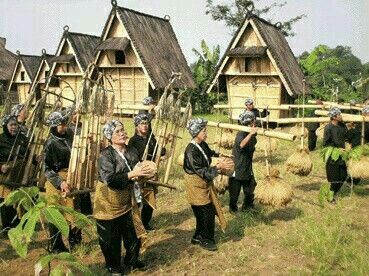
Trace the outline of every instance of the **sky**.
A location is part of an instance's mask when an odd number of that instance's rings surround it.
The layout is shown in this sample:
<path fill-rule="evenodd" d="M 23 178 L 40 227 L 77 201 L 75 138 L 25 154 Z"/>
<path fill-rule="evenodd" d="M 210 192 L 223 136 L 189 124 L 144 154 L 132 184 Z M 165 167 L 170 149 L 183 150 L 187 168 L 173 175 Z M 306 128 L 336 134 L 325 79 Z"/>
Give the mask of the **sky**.
<path fill-rule="evenodd" d="M 0 0 L 0 37 L 7 38 L 7 48 L 14 52 L 18 50 L 23 54 L 40 55 L 43 48 L 49 53 L 54 54 L 60 40 L 65 25 L 69 25 L 71 31 L 100 35 L 111 8 L 110 0 Z M 284 7 L 275 9 L 268 15 L 274 22 L 282 21 L 301 14 L 306 14 L 307 18 L 303 19 L 294 26 L 296 36 L 288 39 L 291 48 L 296 56 L 305 51 L 310 51 L 319 44 L 323 44 L 333 47 L 339 45 L 350 46 L 354 54 L 360 58 L 363 63 L 369 62 L 369 0 L 287 0 L 288 4 Z M 202 38 L 212 47 L 219 44 L 223 55 L 232 36 L 231 32 L 223 22 L 214 22 L 210 15 L 205 14 L 206 0 L 117 0 L 119 6 L 122 6 L 161 17 L 168 15 L 183 51 L 189 63 L 195 62 L 196 58 L 192 50 L 194 48 L 199 49 Z M 273 2 L 272 0 L 261 0 L 256 3 L 261 6 Z M 213 0 L 217 3 L 229 2 L 232 0 Z M 282 0 L 273 0 L 277 2 Z"/>

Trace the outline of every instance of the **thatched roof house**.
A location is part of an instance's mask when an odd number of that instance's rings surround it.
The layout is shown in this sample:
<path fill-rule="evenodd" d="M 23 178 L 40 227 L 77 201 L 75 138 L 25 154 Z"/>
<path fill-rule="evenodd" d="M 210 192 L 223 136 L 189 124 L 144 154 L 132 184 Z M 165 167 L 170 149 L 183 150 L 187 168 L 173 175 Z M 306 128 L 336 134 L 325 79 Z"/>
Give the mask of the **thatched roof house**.
<path fill-rule="evenodd" d="M 119 80 L 113 83 L 116 94 L 116 105 L 123 103 L 133 104 L 140 103 L 145 96 L 152 95 L 155 99 L 168 84 L 173 72 L 178 72 L 182 74 L 181 80 L 174 83 L 173 88 L 194 88 L 195 84 L 191 72 L 184 55 L 181 49 L 174 31 L 167 16 L 162 18 L 117 6 L 116 1 L 112 1 L 113 6 L 101 36 L 102 43 L 98 46 L 95 61 L 101 71 Z"/>
<path fill-rule="evenodd" d="M 4 85 L 6 89 L 6 87 L 10 81 L 11 79 L 13 70 L 17 59 L 16 55 L 11 52 L 5 48 L 6 44 L 6 39 L 2 37 L 0 37 L 0 84 Z"/>
<path fill-rule="evenodd" d="M 41 56 L 28 55 L 24 55 L 17 51 L 17 55 L 18 54 L 16 63 L 14 67 L 10 83 L 9 82 L 8 93 L 12 93 L 12 97 L 17 98 L 19 103 L 24 103 L 28 96 L 30 89 L 32 83 L 35 77 L 39 64 L 41 60 Z"/>
<path fill-rule="evenodd" d="M 70 99 L 75 99 L 76 94 L 81 86 L 82 78 L 87 69 L 88 65 L 94 60 L 95 54 L 95 50 L 101 39 L 97 36 L 86 34 L 70 32 L 68 26 L 64 26 L 64 31 L 56 52 L 55 57 L 51 59 L 52 63 L 49 75 L 50 77 L 46 86 L 46 88 L 54 92 Z M 52 105 L 55 101 L 55 96 L 50 96 L 48 102 Z M 70 105 L 71 101 L 63 101 L 63 104 Z"/>
<path fill-rule="evenodd" d="M 286 103 L 291 103 L 297 96 L 302 94 L 304 75 L 285 37 L 280 29 L 280 24 L 274 25 L 253 14 L 250 10 L 243 23 L 239 28 L 232 39 L 224 55 L 220 61 L 216 70 L 216 73 L 208 89 L 208 93 L 213 89 L 215 84 L 218 83 L 220 90 L 227 93 L 228 97 L 228 103 L 232 106 L 238 106 L 242 105 L 246 97 L 253 97 L 257 105 L 274 105 Z M 276 111 L 271 111 L 271 117 L 283 117 L 287 115 L 282 112 Z M 237 118 L 242 109 L 233 109 L 232 118 Z M 308 87 L 306 93 L 309 93 Z"/>

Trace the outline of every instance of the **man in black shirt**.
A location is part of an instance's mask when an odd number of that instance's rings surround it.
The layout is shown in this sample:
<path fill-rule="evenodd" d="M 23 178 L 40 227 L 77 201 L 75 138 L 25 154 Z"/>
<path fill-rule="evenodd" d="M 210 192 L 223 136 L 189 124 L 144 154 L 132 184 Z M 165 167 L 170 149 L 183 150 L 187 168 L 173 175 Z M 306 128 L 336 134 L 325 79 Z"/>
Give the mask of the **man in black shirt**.
<path fill-rule="evenodd" d="M 316 122 L 306 123 L 306 127 L 308 130 L 308 147 L 309 151 L 313 151 L 316 148 L 317 138 L 316 130 L 319 128 L 320 124 L 321 123 Z M 321 100 L 317 100 L 316 103 L 316 105 L 323 105 L 323 103 Z M 316 117 L 315 113 L 312 113 L 312 117 Z"/>
<path fill-rule="evenodd" d="M 234 157 L 235 167 L 234 175 L 230 178 L 229 189 L 230 198 L 229 207 L 231 212 L 235 212 L 238 210 L 237 203 L 242 186 L 244 194 L 244 202 L 242 208 L 243 210 L 253 207 L 254 191 L 256 184 L 252 167 L 252 160 L 257 140 L 255 136 L 257 129 L 255 126 L 255 116 L 253 112 L 249 111 L 245 111 L 239 115 L 239 122 L 245 126 L 251 126 L 252 128 L 249 133 L 242 131 L 238 132 L 236 136 L 232 152 Z"/>
<path fill-rule="evenodd" d="M 260 111 L 258 109 L 254 108 L 254 100 L 251 98 L 247 98 L 245 101 L 246 111 L 249 111 L 253 113 L 255 117 L 256 123 L 255 123 L 257 127 L 261 127 L 262 126 L 262 122 L 257 118 L 263 118 L 268 116 L 269 114 L 269 113 L 265 108 L 260 114 Z"/>
<path fill-rule="evenodd" d="M 345 149 L 345 142 L 347 139 L 347 130 L 346 126 L 342 121 L 342 117 L 340 109 L 336 107 L 330 109 L 328 115 L 331 120 L 329 124 L 325 127 L 324 131 L 324 135 L 323 146 L 328 147 L 330 146 L 336 148 Z M 347 177 L 347 167 L 345 161 L 340 156 L 335 162 L 330 156 L 326 164 L 326 172 L 328 181 L 331 185 L 331 191 L 333 191 L 335 196 L 342 186 L 345 181 Z M 333 199 L 332 203 L 335 203 L 335 199 Z"/>

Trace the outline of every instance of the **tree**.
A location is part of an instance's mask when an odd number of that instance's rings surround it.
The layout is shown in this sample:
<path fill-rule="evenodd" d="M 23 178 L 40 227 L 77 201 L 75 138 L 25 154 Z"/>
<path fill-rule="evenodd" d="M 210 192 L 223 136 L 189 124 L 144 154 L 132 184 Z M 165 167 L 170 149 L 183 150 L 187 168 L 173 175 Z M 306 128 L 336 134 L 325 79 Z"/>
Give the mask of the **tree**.
<path fill-rule="evenodd" d="M 191 103 L 194 109 L 194 112 L 199 112 L 206 113 L 210 112 L 212 107 L 215 103 L 218 97 L 213 93 L 206 94 L 206 90 L 208 86 L 209 86 L 216 69 L 220 56 L 220 46 L 218 45 L 210 49 L 203 39 L 201 42 L 201 49 L 199 50 L 193 49 L 193 51 L 198 58 L 198 59 L 191 67 L 194 79 L 197 85 L 197 89 L 189 89 L 187 92 L 187 96 L 191 97 Z"/>
<path fill-rule="evenodd" d="M 352 84 L 359 79 L 361 75 L 365 70 L 359 58 L 356 57 L 352 52 L 350 47 L 344 46 L 338 46 L 335 48 L 330 48 L 325 45 L 319 45 L 310 53 L 304 52 L 299 58 L 299 62 L 308 78 L 308 81 L 312 88 L 313 96 L 325 100 L 332 100 L 332 92 L 338 90 L 338 99 L 345 101 L 356 100 L 363 101 L 363 94 L 355 89 Z"/>
<path fill-rule="evenodd" d="M 240 25 L 244 22 L 245 16 L 250 8 L 256 6 L 255 3 L 261 0 L 232 0 L 230 4 L 214 4 L 214 0 L 207 0 L 206 9 L 206 14 L 210 14 L 215 21 L 224 21 L 227 27 L 229 27 L 234 33 Z M 258 16 L 267 15 L 276 8 L 280 8 L 284 7 L 287 3 L 287 1 L 279 2 L 281 1 L 276 1 L 271 4 L 260 8 L 254 8 L 252 12 Z M 305 14 L 301 14 L 286 21 L 281 23 L 281 29 L 285 36 L 294 36 L 295 34 L 292 30 L 294 24 L 306 16 Z M 266 18 L 267 22 L 271 22 L 271 19 Z"/>

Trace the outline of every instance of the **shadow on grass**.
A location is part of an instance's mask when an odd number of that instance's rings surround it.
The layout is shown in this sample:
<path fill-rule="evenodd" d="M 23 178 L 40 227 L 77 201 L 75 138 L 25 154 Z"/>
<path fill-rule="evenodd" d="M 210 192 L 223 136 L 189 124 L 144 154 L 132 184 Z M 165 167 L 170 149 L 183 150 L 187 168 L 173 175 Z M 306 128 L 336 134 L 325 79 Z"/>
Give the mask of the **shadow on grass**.
<path fill-rule="evenodd" d="M 9 241 L 7 242 L 4 241 L 0 242 L 0 260 L 8 261 L 13 259 L 20 258 L 20 256 L 16 253 L 15 249 L 11 246 Z M 44 249 L 44 253 L 46 254 L 47 242 L 46 240 L 43 240 L 39 241 L 35 241 L 30 243 L 28 249 L 28 253 L 33 250 L 38 249 Z"/>
<path fill-rule="evenodd" d="M 354 189 L 353 190 L 354 194 L 359 195 L 357 196 L 364 197 L 369 196 L 369 187 L 358 186 L 354 186 Z"/>
<path fill-rule="evenodd" d="M 303 183 L 296 186 L 297 189 L 304 191 L 318 191 L 320 190 L 321 182 L 320 180 L 319 182 L 315 182 Z"/>
<path fill-rule="evenodd" d="M 165 212 L 161 213 L 153 218 L 152 222 L 155 228 L 164 228 L 172 226 L 177 226 L 179 225 L 190 218 L 194 216 L 190 206 L 189 207 L 189 208 L 182 209 L 181 211 L 177 212 Z"/>

